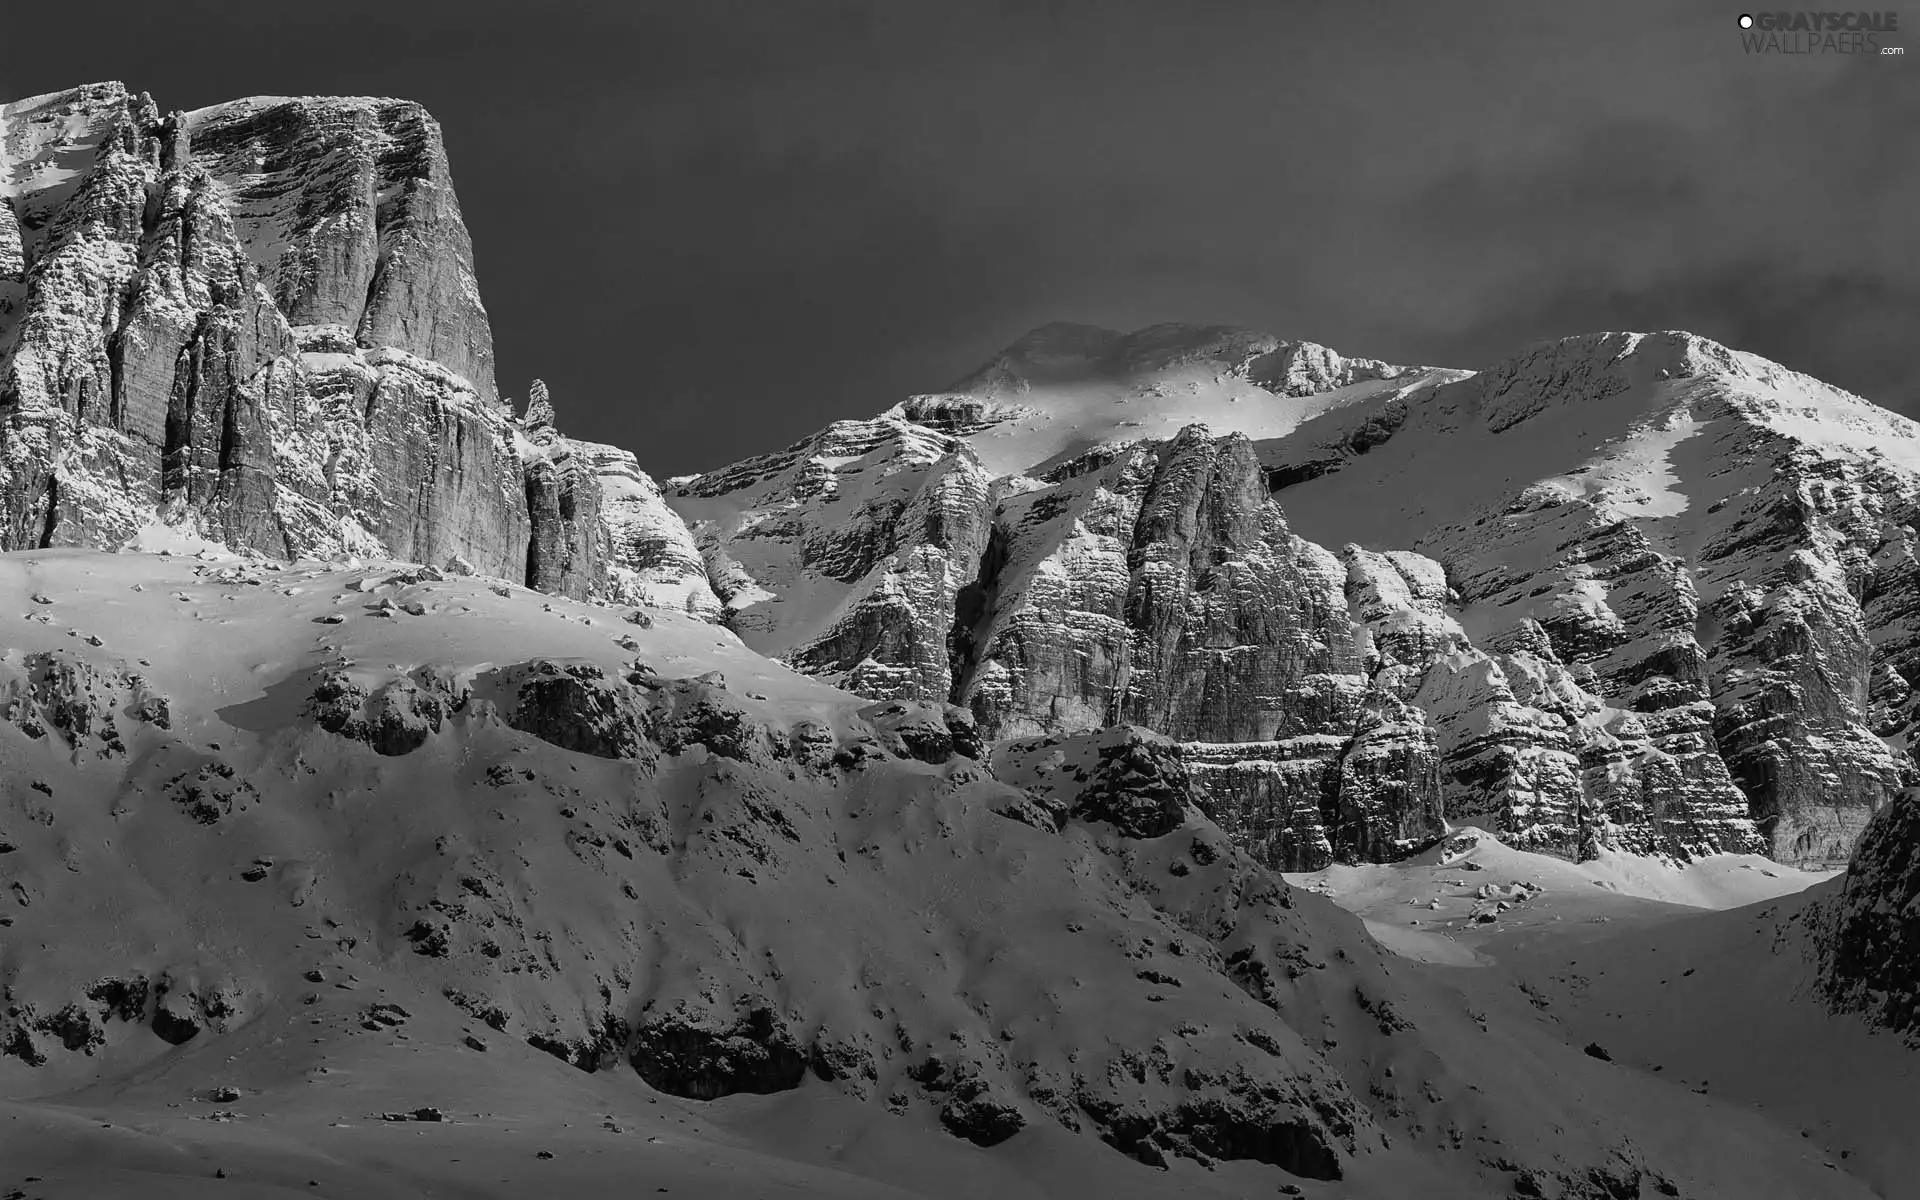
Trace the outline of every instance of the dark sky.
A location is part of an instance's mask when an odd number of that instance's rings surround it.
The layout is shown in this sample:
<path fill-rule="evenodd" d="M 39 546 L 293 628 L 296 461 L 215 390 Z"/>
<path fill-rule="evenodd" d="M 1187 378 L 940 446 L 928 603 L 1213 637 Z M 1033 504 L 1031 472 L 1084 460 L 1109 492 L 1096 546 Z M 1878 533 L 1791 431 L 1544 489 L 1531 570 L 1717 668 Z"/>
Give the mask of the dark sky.
<path fill-rule="evenodd" d="M 1155 1 L 696 0 L 597 4 L 334 0 L 302 5 L 169 3 L 15 6 L 5 18 L 0 88 L 9 98 L 114 77 L 178 109 L 256 93 L 378 93 L 422 100 L 443 123 L 510 397 L 544 376 L 570 432 L 629 446 L 656 475 L 705 469 L 953 380 L 1032 326 L 1057 318 L 1128 328 L 1165 320 L 1240 324 L 1384 359 L 1477 367 L 1541 338 L 1600 329 L 1690 328 L 1920 413 L 1920 8 L 1907 13 L 1906 58 L 1748 55 L 1740 47 L 1737 3 Z"/>

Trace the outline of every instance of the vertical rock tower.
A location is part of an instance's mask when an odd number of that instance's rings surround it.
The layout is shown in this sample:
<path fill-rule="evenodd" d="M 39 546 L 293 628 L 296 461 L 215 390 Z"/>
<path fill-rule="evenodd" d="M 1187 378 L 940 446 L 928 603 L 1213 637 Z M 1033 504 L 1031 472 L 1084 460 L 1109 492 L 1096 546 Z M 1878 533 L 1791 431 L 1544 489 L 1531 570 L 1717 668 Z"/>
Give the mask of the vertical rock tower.
<path fill-rule="evenodd" d="M 164 115 L 149 96 L 103 82 L 0 107 L 0 550 L 56 545 L 115 545 L 156 519 L 275 557 L 359 553 L 438 563 L 457 556 L 483 572 L 575 597 L 706 590 L 699 559 L 670 534 L 661 545 L 616 541 L 600 517 L 599 478 L 610 470 L 622 491 L 624 517 L 651 492 L 652 522 L 679 525 L 628 455 L 560 437 L 542 384 L 524 422 L 516 421 L 496 386 L 492 338 L 438 124 L 417 103 L 372 98 L 257 98 Z"/>

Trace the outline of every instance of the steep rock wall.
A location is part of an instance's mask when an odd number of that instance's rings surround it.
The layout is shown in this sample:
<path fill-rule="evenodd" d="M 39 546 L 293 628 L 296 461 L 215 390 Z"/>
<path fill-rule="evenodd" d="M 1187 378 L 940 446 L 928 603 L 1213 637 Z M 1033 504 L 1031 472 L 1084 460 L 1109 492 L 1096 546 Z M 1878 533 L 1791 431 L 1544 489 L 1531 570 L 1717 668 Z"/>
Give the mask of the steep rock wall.
<path fill-rule="evenodd" d="M 491 335 L 438 126 L 417 104 L 382 98 L 254 98 L 164 117 L 149 98 L 108 82 L 0 107 L 0 548 L 117 544 L 154 519 L 278 557 L 376 554 L 437 564 L 457 559 L 476 570 L 570 596 L 634 600 L 632 579 L 654 571 L 649 545 L 615 545 L 614 511 L 630 530 L 639 510 L 672 543 L 689 539 L 636 464 L 605 447 L 575 454 L 545 419 L 521 427 L 497 392 Z M 704 574 L 680 570 L 681 592 L 704 591 Z M 716 600 L 674 601 L 711 614 Z M 622 497 L 614 507 L 601 503 L 607 486 Z"/>

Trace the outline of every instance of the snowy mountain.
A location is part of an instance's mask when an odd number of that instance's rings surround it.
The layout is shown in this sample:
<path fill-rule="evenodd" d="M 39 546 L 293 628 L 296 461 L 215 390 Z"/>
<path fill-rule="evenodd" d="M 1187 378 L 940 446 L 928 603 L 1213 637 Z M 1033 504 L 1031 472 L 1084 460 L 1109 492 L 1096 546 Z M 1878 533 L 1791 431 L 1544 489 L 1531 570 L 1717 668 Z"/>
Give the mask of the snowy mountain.
<path fill-rule="evenodd" d="M 843 423 L 782 453 L 680 482 L 667 498 L 690 524 L 749 645 L 872 696 L 944 700 L 970 708 L 988 737 L 1063 734 L 1135 721 L 1181 740 L 1213 814 L 1276 866 L 1390 856 L 1439 832 L 1444 814 L 1484 821 L 1518 843 L 1581 858 L 1604 846 L 1678 855 L 1762 849 L 1789 863 L 1841 865 L 1868 817 L 1916 773 L 1906 747 L 1914 672 L 1910 511 L 1920 480 L 1913 423 L 1776 365 L 1687 334 L 1589 335 L 1534 349 L 1480 373 L 1400 368 L 1239 331 L 1163 326 L 1130 336 L 1052 325 L 1024 339 L 951 392 L 911 399 L 871 423 Z"/>
<path fill-rule="evenodd" d="M 1398 419 L 1377 403 L 1332 415 L 1265 449 L 1280 476 L 1307 479 L 1277 492 L 1281 505 L 1311 537 L 1412 547 L 1442 562 L 1460 595 L 1459 620 L 1481 640 L 1538 632 L 1601 704 L 1630 709 L 1687 741 L 1675 764 L 1679 773 L 1747 811 L 1772 854 L 1784 861 L 1841 864 L 1870 814 L 1915 776 L 1906 741 L 1913 714 L 1914 500 L 1920 493 L 1920 426 L 1832 387 L 1689 334 L 1595 335 L 1546 346 L 1439 392 Z M 1338 452 L 1363 425 L 1378 429 L 1365 456 Z M 1371 503 L 1392 480 L 1392 495 L 1420 497 L 1418 505 Z M 1739 793 L 1729 792 L 1708 753 L 1717 753 Z M 1660 802 L 1656 788 L 1643 786 L 1639 803 Z"/>
<path fill-rule="evenodd" d="M 1510 986 L 1469 993 L 1377 945 L 1356 918 L 1263 868 L 1192 804 L 1173 744 L 1137 730 L 986 749 L 936 706 L 868 702 L 781 667 L 699 619 L 663 611 L 636 625 L 605 608 L 411 566 L 267 563 L 207 549 L 195 555 L 43 549 L 0 559 L 7 968 L 0 1017 L 5 1162 L 59 1180 L 90 1160 L 125 1181 L 230 1175 L 268 1194 L 274 1179 L 314 1176 L 335 1194 L 405 1194 L 466 1177 L 611 1190 L 657 1174 L 702 1189 L 751 1164 L 801 1194 L 851 1195 L 866 1175 L 915 1195 L 958 1195 L 990 1181 L 1038 1195 L 1085 1171 L 1120 1195 L 1236 1195 L 1253 1186 L 1341 1180 L 1339 1195 L 1472 1197 L 1527 1179 L 1572 1195 L 1869 1196 L 1769 1120 L 1585 1056 Z M 868 1148 L 838 1163 L 779 1146 L 753 1113 L 800 1121 L 798 1104 Z M 941 1135 L 992 1148 L 945 1182 L 901 1167 Z M 433 1167 L 421 1148 L 476 1165 Z"/>
<path fill-rule="evenodd" d="M 1236 327 L 1159 325 L 1127 334 L 1063 322 L 1037 328 L 946 391 L 915 396 L 892 409 L 890 414 L 963 436 L 992 474 L 1041 473 L 1092 448 L 1124 441 L 1169 439 L 1190 424 L 1204 424 L 1257 438 L 1282 436 L 1313 416 L 1373 397 L 1410 394 L 1464 376 L 1467 372 L 1393 365 L 1370 359 L 1351 359 L 1314 343 L 1288 341 Z"/>
<path fill-rule="evenodd" d="M 1822 1197 L 1913 1196 L 1920 777 L 1910 746 L 1920 677 L 1920 427 L 1818 382 L 1686 333 L 1593 334 L 1533 348 L 1480 372 L 1393 365 L 1231 327 L 1045 325 L 953 385 L 710 473 L 654 482 L 626 450 L 567 438 L 544 383 L 517 417 L 493 380 L 491 337 L 437 125 L 416 105 L 391 99 L 257 98 L 179 114 L 106 83 L 0 106 L 0 1111 L 0 1170 L 78 1194 L 267 1195 L 777 1194 L 839 1196 Z"/>

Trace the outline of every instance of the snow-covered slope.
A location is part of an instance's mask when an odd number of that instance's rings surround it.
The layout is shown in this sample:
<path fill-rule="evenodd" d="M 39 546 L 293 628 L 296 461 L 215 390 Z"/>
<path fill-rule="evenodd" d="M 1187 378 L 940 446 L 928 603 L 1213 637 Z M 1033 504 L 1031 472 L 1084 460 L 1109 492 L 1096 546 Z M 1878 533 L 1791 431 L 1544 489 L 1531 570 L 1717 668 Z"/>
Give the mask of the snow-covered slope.
<path fill-rule="evenodd" d="M 1486 966 L 1524 945 L 1552 952 L 1622 926 L 1641 927 L 1796 894 L 1832 878 L 1834 873 L 1802 871 L 1753 854 L 1716 854 L 1681 864 L 1671 859 L 1606 849 L 1582 864 L 1513 848 L 1483 829 L 1462 825 L 1422 853 L 1392 864 L 1334 864 L 1316 872 L 1287 874 L 1289 882 L 1330 899 L 1363 918 L 1374 939 L 1407 957 L 1437 963 Z"/>
<path fill-rule="evenodd" d="M 1491 1012 L 1509 1004 L 1620 1070 L 1657 1082 L 1667 1097 L 1693 1096 L 1719 1110 L 1761 1113 L 1805 1147 L 1834 1177 L 1814 1195 L 1840 1189 L 1845 1174 L 1889 1198 L 1920 1195 L 1920 1160 L 1906 1131 L 1920 1112 L 1920 1054 L 1847 1011 L 1832 1012 L 1833 977 L 1904 961 L 1862 927 L 1859 917 L 1896 930 L 1920 847 L 1911 837 L 1840 879 L 1827 880 L 1752 856 L 1716 855 L 1685 866 L 1612 852 L 1579 866 L 1514 850 L 1481 830 L 1465 828 L 1415 859 L 1392 865 L 1339 866 L 1290 879 L 1362 916 L 1375 939 L 1416 960 L 1474 968 L 1447 976 Z M 1884 1015 L 1896 1012 L 1911 970 Z M 1890 974 L 1877 974 L 1878 994 L 1884 1000 Z M 1874 993 L 1843 986 L 1844 999 Z M 1874 1004 L 1843 1004 L 1879 1013 Z"/>
<path fill-rule="evenodd" d="M 1412 394 L 1468 373 L 1347 358 L 1327 348 L 1235 327 L 1165 324 L 1127 333 L 1062 322 L 1034 329 L 975 372 L 941 392 L 913 396 L 890 413 L 964 437 L 992 475 L 1037 474 L 1095 448 L 1142 440 L 1165 440 L 1193 423 L 1257 438 L 1281 436 L 1312 416 L 1375 397 Z"/>
<path fill-rule="evenodd" d="M 321 1194 L 508 1194 L 544 1183 L 599 1195 L 655 1178 L 710 1194 L 963 1194 L 988 1184 L 1031 1195 L 1104 1179 L 1116 1195 L 1237 1194 L 1287 1184 L 1323 1196 L 1483 1196 L 1529 1176 L 1597 1197 L 1642 1183 L 1692 1196 L 1866 1196 L 1776 1127 L 1595 1062 L 1537 1023 L 1471 1002 L 1424 967 L 1378 950 L 1356 920 L 1260 868 L 1193 807 L 1154 738 L 1073 742 L 1062 768 L 1008 761 L 995 782 L 968 731 L 935 706 L 867 702 L 771 663 L 707 623 L 666 611 L 633 625 L 602 608 L 421 569 L 62 550 L 0 557 L 3 821 L 7 954 L 0 1028 L 4 1160 L 65 1181 L 182 1188 L 223 1169 L 239 1195 L 320 1179 Z M 843 1153 L 801 1146 L 827 1131 Z"/>

